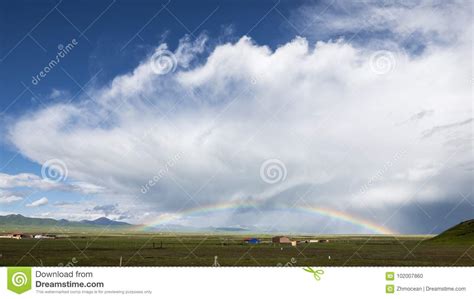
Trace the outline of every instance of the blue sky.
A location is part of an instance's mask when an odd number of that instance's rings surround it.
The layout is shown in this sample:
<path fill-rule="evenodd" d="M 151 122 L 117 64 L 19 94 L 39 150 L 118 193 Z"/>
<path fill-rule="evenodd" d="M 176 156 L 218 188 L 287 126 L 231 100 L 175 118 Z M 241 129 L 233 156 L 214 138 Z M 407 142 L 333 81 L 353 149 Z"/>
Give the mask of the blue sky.
<path fill-rule="evenodd" d="M 117 75 L 128 71 L 133 68 L 160 43 L 164 41 L 174 48 L 182 37 L 192 31 L 196 35 L 206 32 L 210 36 L 226 41 L 234 40 L 250 31 L 252 38 L 273 46 L 285 41 L 294 36 L 294 30 L 283 21 L 283 17 L 273 13 L 262 20 L 260 19 L 277 3 L 269 1 L 204 1 L 198 4 L 193 1 L 142 1 L 137 4 L 132 1 L 104 1 L 94 4 L 75 3 L 71 1 L 39 1 L 34 5 L 28 1 L 6 1 L 1 4 L 2 23 L 1 46 L 2 50 L 0 80 L 3 95 L 0 101 L 0 108 L 3 117 L 14 117 L 55 101 L 49 97 L 53 89 L 64 90 L 74 95 L 81 91 L 81 87 L 92 79 L 98 84 L 107 82 Z M 41 84 L 35 85 L 31 84 L 32 79 L 56 54 L 58 45 L 68 43 L 75 38 L 80 45 L 61 62 L 61 67 L 51 72 Z M 17 152 L 3 142 L 0 160 L 6 172 L 38 172 L 39 166 L 17 156 L 14 163 L 8 163 Z M 296 1 L 283 1 L 278 4 L 278 10 L 287 14 L 298 5 Z M 166 3 L 167 10 L 162 9 Z M 71 79 L 65 72 L 71 74 Z"/>
<path fill-rule="evenodd" d="M 198 4 L 193 1 L 142 1 L 137 4 L 132 1 L 105 1 L 94 4 L 74 3 L 74 1 L 39 1 L 33 5 L 28 1 L 9 1 L 1 3 L 2 25 L 1 41 L 2 59 L 2 67 L 0 72 L 2 96 L 0 100 L 1 119 L 5 121 L 56 101 L 49 97 L 54 89 L 63 90 L 73 95 L 81 92 L 81 87 L 92 80 L 99 85 L 112 79 L 118 74 L 126 72 L 134 67 L 160 43 L 165 41 L 172 47 L 176 47 L 178 40 L 191 31 L 196 35 L 205 32 L 211 36 L 228 40 L 234 40 L 251 30 L 251 36 L 274 46 L 294 35 L 291 28 L 287 28 L 279 15 L 274 14 L 263 20 L 260 19 L 277 3 L 269 1 L 204 1 Z M 7 142 L 2 142 L 0 161 L 3 172 L 12 174 L 26 172 L 40 174 L 41 166 L 24 158 Z M 56 54 L 58 45 L 68 43 L 75 38 L 80 45 L 61 62 L 61 67 L 50 72 L 43 82 L 37 85 L 31 83 L 32 79 Z M 277 7 L 287 13 L 293 7 L 286 0 Z M 279 28 L 272 27 L 275 22 L 279 23 Z M 168 11 L 162 9 L 167 4 Z"/>
<path fill-rule="evenodd" d="M 473 216 L 474 206 L 472 191 L 472 117 L 470 71 L 471 49 L 468 2 L 395 1 L 382 3 L 368 0 L 350 4 L 343 1 L 116 1 L 77 2 L 69 1 L 3 1 L 0 5 L 0 134 L 0 200 L 2 214 L 17 213 L 33 216 L 75 219 L 107 217 L 138 223 L 160 222 L 161 218 L 186 226 L 250 226 L 267 228 L 283 217 L 279 211 L 302 205 L 336 209 L 398 232 L 432 233 Z M 330 222 L 329 232 L 369 232 L 366 228 L 323 216 L 303 215 L 290 211 L 276 228 L 315 232 L 314 227 Z M 237 208 L 196 216 L 185 211 L 196 209 L 210 210 L 225 203 L 232 207 L 253 206 L 252 210 Z M 37 77 L 52 61 L 56 61 L 44 77 Z"/>

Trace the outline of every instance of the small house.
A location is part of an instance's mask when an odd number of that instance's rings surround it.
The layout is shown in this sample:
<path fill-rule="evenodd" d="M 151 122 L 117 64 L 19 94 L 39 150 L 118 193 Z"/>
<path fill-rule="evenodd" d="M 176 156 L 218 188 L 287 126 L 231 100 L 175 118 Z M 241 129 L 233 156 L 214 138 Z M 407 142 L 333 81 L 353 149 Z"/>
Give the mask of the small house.
<path fill-rule="evenodd" d="M 38 239 L 55 239 L 56 237 L 55 235 L 45 234 L 38 234 L 33 236 L 35 237 L 33 238 Z"/>
<path fill-rule="evenodd" d="M 302 241 L 305 243 L 326 243 L 330 241 L 326 239 L 310 239 L 312 240 L 308 240 Z"/>
<path fill-rule="evenodd" d="M 30 236 L 24 234 L 18 233 L 13 233 L 11 236 L 12 239 L 19 239 L 17 240 L 27 238 Z"/>
<path fill-rule="evenodd" d="M 248 244 L 258 244 L 262 241 L 260 239 L 256 238 L 248 238 L 244 239 L 244 242 Z"/>
<path fill-rule="evenodd" d="M 287 237 L 285 236 L 276 236 L 272 238 L 272 243 L 285 244 L 291 244 L 292 241 Z"/>

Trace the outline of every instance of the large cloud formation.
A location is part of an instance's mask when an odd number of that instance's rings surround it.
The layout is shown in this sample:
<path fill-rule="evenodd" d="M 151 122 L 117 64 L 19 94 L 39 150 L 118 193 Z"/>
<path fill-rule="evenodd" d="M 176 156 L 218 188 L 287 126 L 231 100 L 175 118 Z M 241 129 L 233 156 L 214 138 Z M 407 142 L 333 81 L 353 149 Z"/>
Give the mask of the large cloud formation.
<path fill-rule="evenodd" d="M 88 89 L 80 101 L 69 102 L 65 97 L 61 103 L 27 114 L 10 128 L 10 140 L 23 155 L 40 164 L 51 159 L 59 159 L 66 164 L 71 178 L 103 187 L 108 197 L 145 217 L 156 217 L 161 214 L 172 215 L 186 224 L 214 225 L 251 224 L 268 226 L 279 217 L 272 208 L 303 204 L 333 208 L 364 216 L 402 231 L 414 231 L 412 214 L 403 214 L 404 206 L 422 210 L 429 218 L 437 214 L 426 208 L 439 206 L 447 212 L 458 204 L 463 193 L 471 201 L 473 161 L 472 149 L 471 32 L 468 1 L 447 3 L 439 6 L 407 6 L 372 7 L 381 16 L 363 24 L 348 16 L 324 21 L 328 35 L 333 38 L 310 43 L 307 38 L 298 37 L 274 49 L 257 43 L 245 35 L 236 42 L 218 45 L 210 53 L 206 52 L 206 37 L 184 38 L 173 53 L 163 44 L 131 72 L 117 77 L 107 85 Z M 187 218 L 178 216 L 183 209 L 233 201 L 258 206 L 256 213 L 238 209 L 223 215 Z M 377 47 L 369 37 L 365 44 L 347 39 L 341 32 L 354 28 L 372 29 L 386 32 L 385 39 L 377 35 Z M 288 215 L 283 227 L 299 229 L 318 226 L 318 219 Z M 315 22 L 306 21 L 308 35 L 317 30 L 308 26 Z M 416 51 L 405 45 L 417 43 Z M 272 162 L 275 169 L 262 169 Z M 305 10 L 303 17 L 308 18 L 311 10 Z"/>

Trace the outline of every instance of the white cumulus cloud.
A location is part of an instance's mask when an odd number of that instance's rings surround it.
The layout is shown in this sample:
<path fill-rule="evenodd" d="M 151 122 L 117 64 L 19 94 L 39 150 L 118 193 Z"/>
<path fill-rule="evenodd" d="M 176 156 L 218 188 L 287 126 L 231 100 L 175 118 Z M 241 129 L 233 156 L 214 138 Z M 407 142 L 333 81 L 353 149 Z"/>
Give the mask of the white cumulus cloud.
<path fill-rule="evenodd" d="M 48 198 L 44 197 L 41 198 L 28 204 L 26 204 L 26 207 L 37 207 L 47 205 L 49 201 Z"/>
<path fill-rule="evenodd" d="M 245 35 L 236 42 L 219 45 L 200 63 L 195 62 L 204 50 L 205 37 L 193 42 L 185 37 L 175 52 L 177 64 L 175 71 L 161 76 L 153 71 L 152 54 L 129 73 L 117 76 L 110 84 L 88 90 L 94 101 L 82 100 L 77 103 L 55 104 L 24 116 L 11 127 L 9 135 L 11 141 L 23 155 L 40 164 L 55 157 L 66 163 L 71 179 L 100 186 L 109 192 L 123 196 L 120 200 L 137 209 L 145 207 L 157 213 L 173 213 L 187 207 L 242 200 L 292 204 L 302 198 L 310 205 L 352 208 L 363 214 L 367 206 L 386 216 L 396 206 L 414 198 L 427 203 L 448 202 L 470 188 L 472 173 L 459 166 L 472 162 L 472 124 L 446 127 L 446 124 L 459 124 L 472 117 L 471 70 L 471 42 L 468 34 L 455 32 L 456 41 L 434 40 L 424 44 L 424 52 L 414 55 L 398 44 L 386 50 L 390 54 L 377 63 L 390 64 L 386 72 L 375 71 L 373 58 L 378 50 L 342 39 L 311 42 L 300 36 L 274 49 L 257 43 Z M 403 14 L 401 20 L 413 20 L 404 24 L 396 18 L 388 20 L 397 35 L 406 25 L 411 30 L 417 30 L 444 35 L 448 29 L 431 22 L 416 22 L 410 10 L 389 8 L 384 13 Z M 286 169 L 285 179 L 277 184 L 269 184 L 260 177 L 260 167 L 267 159 L 279 159 Z M 449 5 L 447 14 L 440 16 L 444 22 L 457 16 L 451 12 L 460 6 Z M 354 23 L 328 24 L 350 28 Z M 456 20 L 458 24 L 465 14 L 460 12 Z M 169 48 L 165 45 L 160 45 L 156 52 Z M 381 15 L 384 8 L 374 7 Z M 309 186 L 310 192 L 299 192 Z M 418 192 L 419 186 L 424 186 L 424 192 Z M 437 134 L 425 134 L 435 130 Z"/>

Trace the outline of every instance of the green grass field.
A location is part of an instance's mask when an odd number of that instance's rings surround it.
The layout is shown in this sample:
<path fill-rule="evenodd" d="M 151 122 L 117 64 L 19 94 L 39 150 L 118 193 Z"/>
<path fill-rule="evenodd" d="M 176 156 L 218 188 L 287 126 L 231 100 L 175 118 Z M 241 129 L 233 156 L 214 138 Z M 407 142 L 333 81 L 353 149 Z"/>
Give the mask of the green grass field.
<path fill-rule="evenodd" d="M 438 243 L 446 243 L 450 244 L 455 243 L 461 243 L 474 245 L 474 220 L 467 220 L 469 221 L 464 221 L 457 225 L 447 230 L 435 237 L 432 241 Z"/>
<path fill-rule="evenodd" d="M 45 266 L 69 265 L 82 266 L 119 266 L 121 256 L 123 266 L 212 266 L 216 255 L 221 266 L 277 266 L 281 265 L 304 266 L 308 265 L 335 266 L 474 266 L 474 246 L 472 242 L 440 242 L 429 240 L 434 236 L 346 236 L 332 235 L 322 237 L 331 240 L 327 243 L 299 244 L 296 248 L 289 245 L 270 244 L 271 236 L 259 236 L 264 243 L 254 245 L 244 244 L 244 235 L 221 235 L 211 234 L 207 235 L 187 234 L 147 234 L 108 232 L 106 235 L 91 231 L 86 233 L 70 233 L 67 238 L 60 238 L 52 240 L 40 239 L 0 239 L 0 265 Z M 290 236 L 294 239 L 306 239 L 310 236 Z M 313 236 L 310 238 L 322 238 Z"/>

